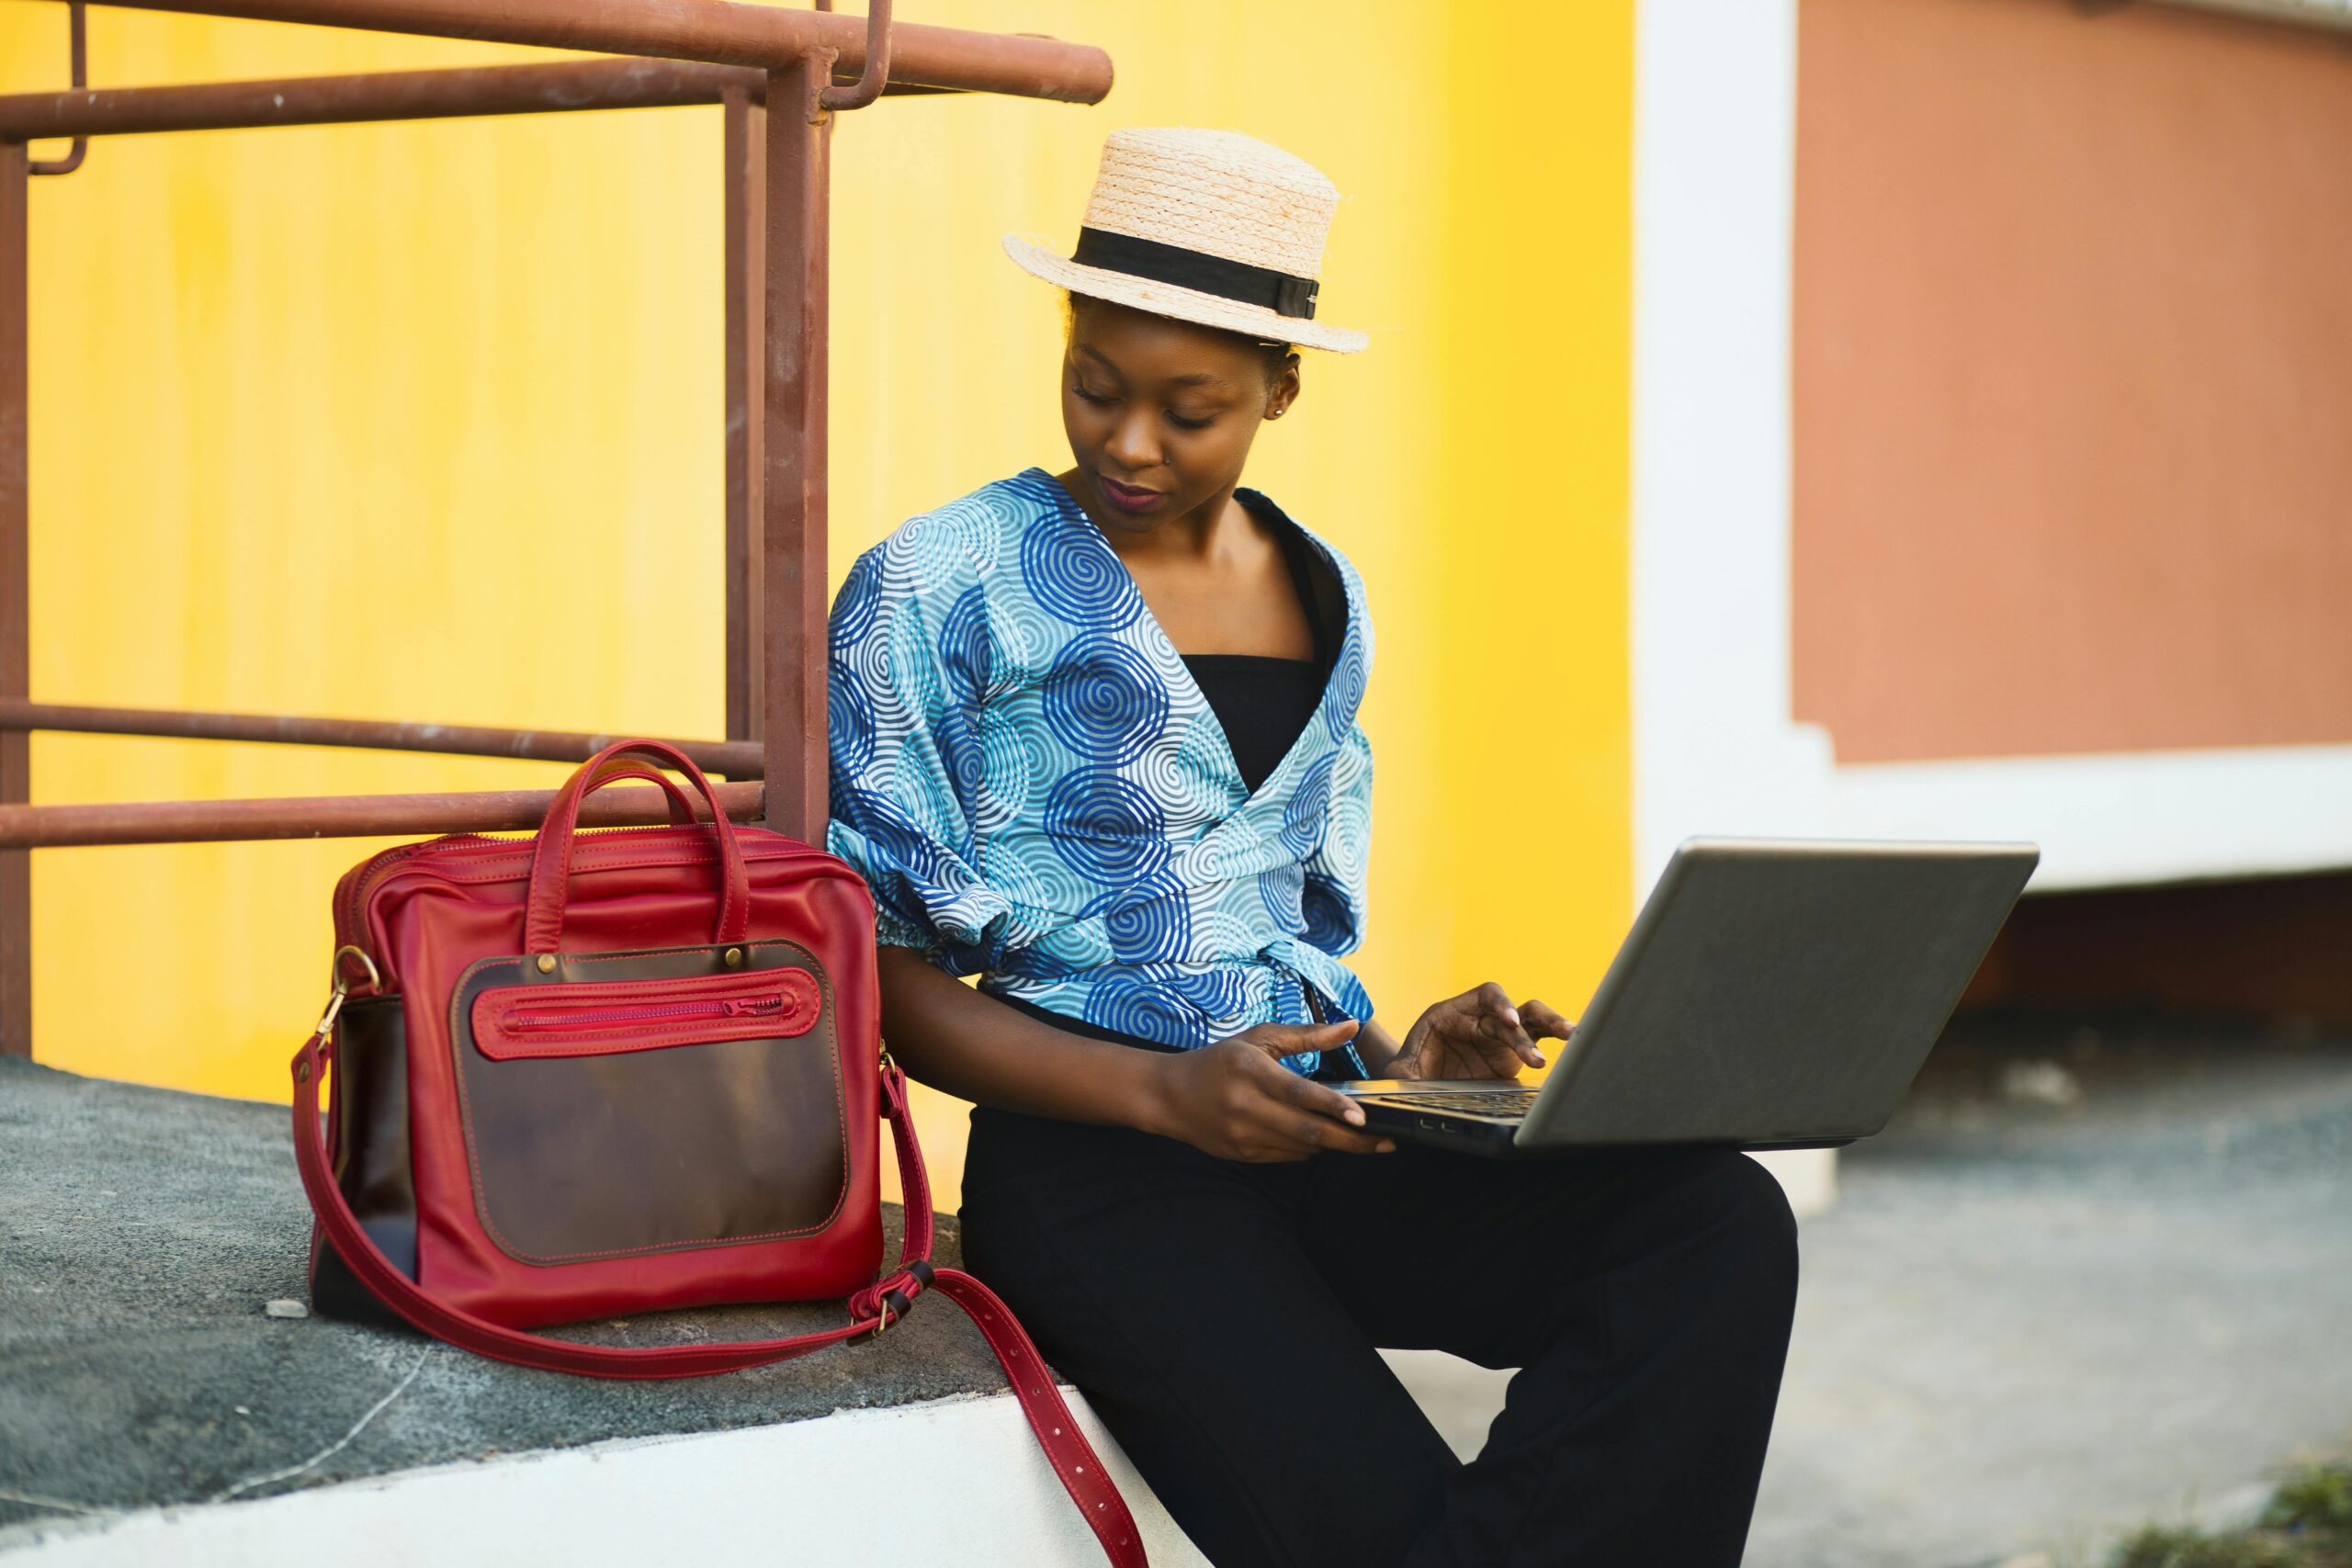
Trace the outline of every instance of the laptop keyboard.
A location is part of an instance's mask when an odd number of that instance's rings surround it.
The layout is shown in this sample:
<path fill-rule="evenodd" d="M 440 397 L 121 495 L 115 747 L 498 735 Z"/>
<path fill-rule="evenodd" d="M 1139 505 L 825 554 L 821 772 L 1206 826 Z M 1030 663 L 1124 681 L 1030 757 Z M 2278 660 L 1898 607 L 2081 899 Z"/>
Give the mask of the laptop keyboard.
<path fill-rule="evenodd" d="M 1425 1090 L 1384 1092 L 1376 1098 L 1383 1103 L 1453 1111 L 1465 1111 L 1500 1116 L 1524 1116 L 1532 1110 L 1540 1090 L 1529 1089 L 1511 1090 Z"/>

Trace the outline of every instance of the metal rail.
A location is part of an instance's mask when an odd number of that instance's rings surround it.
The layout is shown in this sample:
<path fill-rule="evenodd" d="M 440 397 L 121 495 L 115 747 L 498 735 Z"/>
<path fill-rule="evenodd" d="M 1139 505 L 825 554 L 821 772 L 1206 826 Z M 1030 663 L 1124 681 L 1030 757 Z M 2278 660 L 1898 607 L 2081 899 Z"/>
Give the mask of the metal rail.
<path fill-rule="evenodd" d="M 816 51 L 831 51 L 842 69 L 863 74 L 867 56 L 866 27 L 854 16 L 711 0 L 112 0 L 120 7 L 226 17 L 784 70 Z M 1100 102 L 1113 85 L 1112 62 L 1101 49 L 1035 36 L 983 33 L 914 24 L 899 24 L 891 29 L 889 77 L 898 83 L 1083 103 Z"/>
<path fill-rule="evenodd" d="M 29 653 L 28 557 L 28 213 L 31 163 L 25 144 L 0 142 L 0 699 L 28 696 Z M 31 1016 L 30 856 L 24 852 L 0 852 L 0 1054 L 30 1055 Z M 0 808 L 30 799 L 28 736 L 0 731 Z"/>
<path fill-rule="evenodd" d="M 819 107 L 838 112 L 868 107 L 882 93 L 888 81 L 892 45 L 891 0 L 868 0 L 865 52 L 860 75 L 850 85 L 829 85 L 819 93 Z"/>
<path fill-rule="evenodd" d="M 558 791 L 533 790 L 53 806 L 0 805 L 0 848 L 84 846 L 533 830 L 538 827 Z M 602 790 L 582 801 L 581 826 L 641 825 L 668 822 L 670 803 L 662 790 L 641 786 Z M 756 783 L 728 783 L 713 786 L 729 818 L 754 819 L 763 810 L 763 786 Z"/>
<path fill-rule="evenodd" d="M 86 6 L 84 0 L 69 0 L 69 81 L 74 89 L 85 88 L 87 79 Z M 35 176 L 61 176 L 73 174 L 84 164 L 87 151 L 87 137 L 75 132 L 66 157 L 59 160 L 30 162 L 28 173 Z"/>
<path fill-rule="evenodd" d="M 624 735 L 305 716 L 64 705 L 0 697 L 0 730 L 49 731 L 351 748 L 575 762 L 583 761 Z M 764 760 L 757 742 L 671 739 L 704 770 L 737 778 L 758 778 Z"/>
<path fill-rule="evenodd" d="M 733 93 L 755 104 L 763 100 L 767 74 L 753 68 L 621 57 L 570 62 L 190 85 L 0 95 L 0 141 L 462 118 L 720 104 Z M 882 89 L 888 96 L 935 95 L 943 89 L 895 84 Z"/>
<path fill-rule="evenodd" d="M 818 105 L 831 74 L 823 56 L 803 56 L 790 69 L 771 73 L 764 117 L 762 412 L 757 647 L 768 820 L 806 840 L 820 838 L 827 817 L 826 611 L 828 474 L 830 118 Z"/>
<path fill-rule="evenodd" d="M 747 68 L 622 57 L 514 65 L 0 96 L 0 141 L 118 135 L 717 104 L 727 91 L 764 92 L 764 73 Z"/>
<path fill-rule="evenodd" d="M 723 101 L 722 125 L 724 287 L 723 290 L 725 407 L 724 515 L 722 539 L 724 590 L 725 734 L 730 741 L 759 736 L 762 712 L 762 593 L 763 451 L 764 439 L 764 359 L 766 81 L 763 74 L 758 92 L 729 93 Z"/>

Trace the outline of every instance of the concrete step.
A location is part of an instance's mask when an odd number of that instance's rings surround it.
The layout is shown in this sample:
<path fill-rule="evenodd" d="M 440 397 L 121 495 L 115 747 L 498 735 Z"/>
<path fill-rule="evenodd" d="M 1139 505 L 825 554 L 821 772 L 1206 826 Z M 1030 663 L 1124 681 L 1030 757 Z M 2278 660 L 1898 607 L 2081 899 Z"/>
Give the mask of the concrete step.
<path fill-rule="evenodd" d="M 408 1334 L 304 1316 L 271 1316 L 269 1303 L 300 1303 L 310 1225 L 280 1108 L 96 1080 L 0 1058 L 0 1559 L 28 1563 L 315 1563 L 323 1550 L 343 1562 L 657 1562 L 664 1561 L 846 1562 L 894 1543 L 957 1561 L 1094 1563 L 1100 1551 L 1035 1446 L 991 1353 L 958 1311 L 932 1303 L 876 1344 L 837 1348 L 764 1370 L 676 1382 L 608 1382 L 515 1369 Z M 786 1335 L 841 1321 L 838 1303 L 695 1311 L 565 1331 L 609 1343 Z M 1064 1390 L 1137 1514 L 1155 1563 L 1200 1562 L 1074 1392 Z M 956 1222 L 943 1215 L 936 1257 L 958 1261 Z M 885 1219 L 894 1257 L 900 1214 L 890 1205 Z"/>

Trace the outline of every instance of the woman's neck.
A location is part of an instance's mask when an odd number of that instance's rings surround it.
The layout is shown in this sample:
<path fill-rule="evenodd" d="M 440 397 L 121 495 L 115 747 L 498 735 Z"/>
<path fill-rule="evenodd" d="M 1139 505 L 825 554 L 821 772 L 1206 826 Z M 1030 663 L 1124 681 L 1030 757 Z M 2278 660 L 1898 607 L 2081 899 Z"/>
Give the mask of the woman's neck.
<path fill-rule="evenodd" d="M 1058 476 L 1060 483 L 1124 561 L 1211 562 L 1256 531 L 1253 520 L 1235 498 L 1238 477 L 1191 510 L 1171 516 L 1143 521 L 1116 513 L 1093 496 L 1074 468 Z"/>

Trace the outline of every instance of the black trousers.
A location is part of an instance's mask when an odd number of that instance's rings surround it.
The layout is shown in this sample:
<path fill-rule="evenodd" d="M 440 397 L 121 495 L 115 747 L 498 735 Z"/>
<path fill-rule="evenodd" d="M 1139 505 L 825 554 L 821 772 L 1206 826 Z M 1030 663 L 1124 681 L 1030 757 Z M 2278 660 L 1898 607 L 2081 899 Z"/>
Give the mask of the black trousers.
<path fill-rule="evenodd" d="M 1221 1161 L 1169 1138 L 982 1109 L 974 1112 L 961 1214 L 967 1260 L 1012 1303 L 1051 1361 L 1082 1391 L 1180 1525 L 1219 1568 L 1263 1564 L 1555 1564 L 1706 1568 L 1740 1560 L 1778 1393 L 1797 1280 L 1793 1221 L 1775 1179 L 1745 1155 L 1708 1150 L 1508 1162 L 1418 1148 L 1263 1167 Z M 1516 1375 L 1479 1458 L 1461 1464 L 1379 1357 L 1374 1347 L 1439 1348 Z"/>

